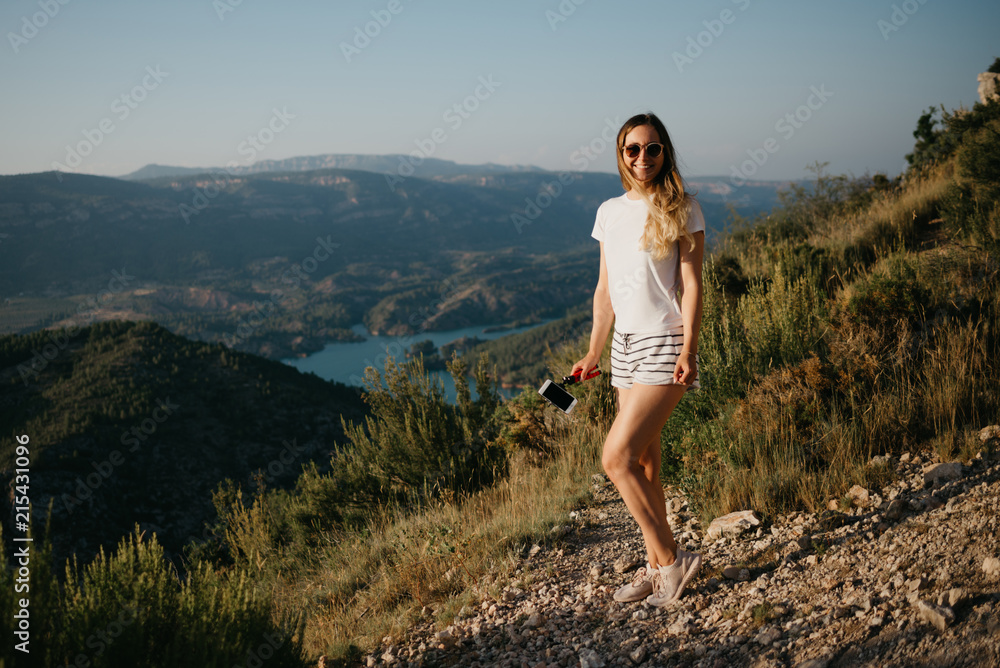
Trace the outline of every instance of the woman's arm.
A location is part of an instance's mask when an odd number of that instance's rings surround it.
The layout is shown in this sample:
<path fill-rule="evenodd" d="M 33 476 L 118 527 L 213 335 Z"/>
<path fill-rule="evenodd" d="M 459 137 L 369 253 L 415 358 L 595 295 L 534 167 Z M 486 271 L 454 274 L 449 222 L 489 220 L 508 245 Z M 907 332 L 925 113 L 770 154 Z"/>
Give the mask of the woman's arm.
<path fill-rule="evenodd" d="M 612 307 L 608 285 L 608 276 L 603 241 L 600 245 L 600 267 L 599 280 L 594 294 L 593 305 L 593 319 L 589 350 L 586 356 L 573 366 L 572 372 L 576 373 L 579 369 L 582 377 L 599 364 L 601 355 L 614 321 L 614 312 Z"/>
<path fill-rule="evenodd" d="M 694 241 L 693 245 L 683 238 L 679 240 L 680 273 L 682 293 L 681 304 L 684 332 L 682 352 L 675 369 L 674 380 L 679 383 L 690 384 L 696 376 L 697 366 L 695 356 L 697 352 L 702 313 L 703 294 L 702 281 L 702 269 L 705 233 L 700 231 L 693 234 Z"/>

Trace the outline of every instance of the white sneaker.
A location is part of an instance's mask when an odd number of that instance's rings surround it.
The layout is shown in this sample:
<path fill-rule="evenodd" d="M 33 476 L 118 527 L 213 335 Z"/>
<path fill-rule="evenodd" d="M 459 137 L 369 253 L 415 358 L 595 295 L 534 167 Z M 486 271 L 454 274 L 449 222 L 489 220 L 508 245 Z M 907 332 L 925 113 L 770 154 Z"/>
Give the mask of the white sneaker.
<path fill-rule="evenodd" d="M 632 581 L 616 590 L 613 596 L 614 600 L 621 602 L 631 602 L 641 600 L 647 598 L 653 591 L 653 585 L 652 581 L 655 576 L 657 571 L 647 563 L 645 567 L 640 567 Z"/>
<path fill-rule="evenodd" d="M 657 570 L 653 579 L 653 593 L 648 596 L 646 600 L 651 606 L 662 607 L 670 605 L 680 598 L 685 588 L 700 568 L 702 558 L 700 554 L 688 552 L 678 549 L 675 562 L 669 566 L 660 566 Z"/>

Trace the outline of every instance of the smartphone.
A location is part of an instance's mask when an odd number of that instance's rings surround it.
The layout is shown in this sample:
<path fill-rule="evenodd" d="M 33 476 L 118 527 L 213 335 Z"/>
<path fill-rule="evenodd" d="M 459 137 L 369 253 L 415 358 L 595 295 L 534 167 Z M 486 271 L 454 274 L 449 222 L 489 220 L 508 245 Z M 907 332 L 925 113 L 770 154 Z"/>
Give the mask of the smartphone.
<path fill-rule="evenodd" d="M 577 398 L 568 392 L 561 386 L 551 380 L 546 380 L 542 386 L 538 391 L 541 396 L 547 400 L 557 408 L 567 414 L 571 413 L 577 402 Z"/>

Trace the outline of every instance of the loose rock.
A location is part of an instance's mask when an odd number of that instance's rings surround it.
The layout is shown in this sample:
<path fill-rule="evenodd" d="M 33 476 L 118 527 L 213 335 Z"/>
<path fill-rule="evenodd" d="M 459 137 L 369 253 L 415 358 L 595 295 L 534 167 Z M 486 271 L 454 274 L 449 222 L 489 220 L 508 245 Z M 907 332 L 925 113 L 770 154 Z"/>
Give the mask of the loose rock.
<path fill-rule="evenodd" d="M 870 497 L 869 491 L 859 485 L 855 485 L 847 491 L 847 496 L 851 499 L 855 506 L 863 508 L 868 506 Z"/>
<path fill-rule="evenodd" d="M 717 518 L 711 522 L 706 533 L 709 539 L 714 540 L 722 536 L 730 536 L 739 535 L 752 527 L 760 525 L 760 521 L 752 510 L 744 510 L 731 513 Z"/>
<path fill-rule="evenodd" d="M 920 618 L 936 627 L 941 631 L 945 631 L 954 619 L 954 613 L 950 608 L 936 605 L 920 600 L 917 604 L 918 613 Z"/>
<path fill-rule="evenodd" d="M 621 574 L 634 569 L 640 564 L 639 559 L 633 554 L 628 554 L 620 557 L 614 562 L 613 568 L 616 573 Z"/>
<path fill-rule="evenodd" d="M 733 565 L 730 565 L 723 568 L 722 573 L 723 577 L 731 580 L 735 580 L 741 582 L 749 581 L 749 570 L 745 568 L 741 568 Z"/>
<path fill-rule="evenodd" d="M 946 481 L 956 480 L 961 477 L 962 469 L 961 463 L 955 462 L 932 465 L 924 469 L 923 474 L 925 483 L 936 485 Z"/>
<path fill-rule="evenodd" d="M 605 664 L 604 660 L 593 650 L 589 649 L 584 649 L 579 655 L 580 668 L 604 668 Z"/>

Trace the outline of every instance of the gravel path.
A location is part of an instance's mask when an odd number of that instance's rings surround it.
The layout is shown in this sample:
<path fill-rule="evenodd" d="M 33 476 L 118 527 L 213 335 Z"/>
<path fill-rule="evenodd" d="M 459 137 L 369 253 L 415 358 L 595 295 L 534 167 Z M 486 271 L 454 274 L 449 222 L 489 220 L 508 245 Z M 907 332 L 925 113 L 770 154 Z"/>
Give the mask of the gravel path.
<path fill-rule="evenodd" d="M 981 456 L 968 465 L 931 463 L 905 456 L 881 462 L 897 469 L 898 481 L 882 490 L 852 490 L 856 506 L 846 512 L 797 513 L 711 541 L 677 489 L 666 488 L 668 515 L 680 545 L 703 554 L 703 568 L 678 604 L 666 609 L 614 602 L 611 595 L 645 559 L 641 535 L 613 486 L 602 476 L 593 476 L 593 505 L 573 513 L 546 544 L 534 546 L 498 599 L 482 594 L 481 602 L 445 629 L 436 628 L 431 617 L 413 627 L 404 642 L 388 643 L 364 660 L 367 666 L 706 666 L 796 666 L 804 668 L 847 666 L 1000 666 L 1000 461 Z"/>

